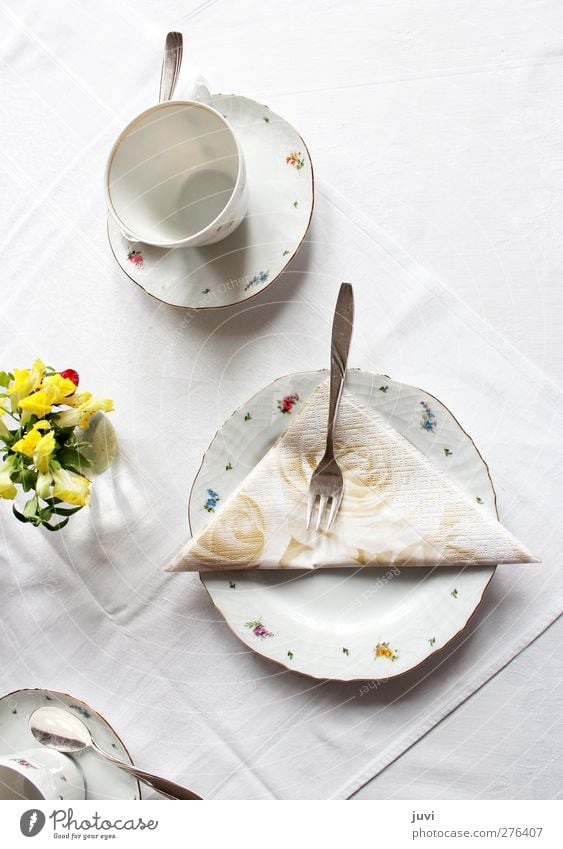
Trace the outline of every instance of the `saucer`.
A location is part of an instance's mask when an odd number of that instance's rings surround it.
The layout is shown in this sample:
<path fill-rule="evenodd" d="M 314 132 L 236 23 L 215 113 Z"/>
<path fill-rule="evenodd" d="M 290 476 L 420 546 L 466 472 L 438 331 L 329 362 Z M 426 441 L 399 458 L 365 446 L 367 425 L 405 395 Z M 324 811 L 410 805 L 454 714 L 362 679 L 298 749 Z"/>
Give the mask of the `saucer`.
<path fill-rule="evenodd" d="M 265 106 L 245 97 L 233 95 L 213 95 L 209 103 L 231 123 L 243 150 L 247 169 L 249 204 L 246 217 L 232 235 L 212 245 L 171 249 L 159 248 L 127 240 L 112 218 L 108 215 L 108 235 L 112 251 L 118 263 L 127 276 L 157 300 L 175 306 L 197 310 L 220 308 L 243 302 L 264 290 L 280 276 L 302 244 L 310 224 L 314 200 L 313 169 L 307 148 L 302 138 L 292 126 Z"/>
<path fill-rule="evenodd" d="M 28 720 L 33 711 L 43 706 L 59 706 L 76 714 L 88 727 L 97 743 L 110 754 L 128 762 L 133 762 L 125 746 L 117 734 L 105 719 L 85 702 L 70 695 L 55 691 L 40 689 L 21 689 L 0 698 L 0 755 L 28 749 L 39 745 L 32 736 L 28 726 Z M 88 749 L 71 757 L 77 762 L 83 773 L 86 791 L 86 799 L 136 800 L 141 798 L 140 788 L 136 779 L 118 768 L 105 762 Z"/>
<path fill-rule="evenodd" d="M 384 681 L 412 669 L 448 644 L 464 628 L 479 605 L 496 568 L 488 566 L 461 565 L 456 567 L 424 568 L 371 567 L 367 569 L 269 570 L 244 570 L 200 573 L 201 581 L 233 632 L 248 648 L 290 669 L 318 679 Z M 280 378 L 257 393 L 226 421 L 209 446 L 190 493 L 188 517 L 192 535 L 202 530 L 219 500 L 224 503 L 278 439 L 291 419 L 326 375 L 327 371 L 297 373 Z M 422 390 L 367 371 L 350 368 L 345 387 L 368 408 L 377 412 L 486 512 L 497 519 L 495 494 L 487 466 L 469 435 L 440 400 Z"/>

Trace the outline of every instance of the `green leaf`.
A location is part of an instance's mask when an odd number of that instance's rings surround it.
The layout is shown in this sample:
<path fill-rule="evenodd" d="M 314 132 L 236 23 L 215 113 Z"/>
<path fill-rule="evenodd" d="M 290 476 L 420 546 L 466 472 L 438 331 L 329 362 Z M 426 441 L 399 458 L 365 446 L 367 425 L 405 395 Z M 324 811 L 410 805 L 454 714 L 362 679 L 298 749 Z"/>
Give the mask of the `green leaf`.
<path fill-rule="evenodd" d="M 56 507 L 52 509 L 52 513 L 57 515 L 66 516 L 70 516 L 82 509 L 81 505 L 75 507 L 69 508 Z"/>
<path fill-rule="evenodd" d="M 0 371 L 0 386 L 7 387 L 9 386 L 10 380 L 9 374 L 3 371 Z"/>
<path fill-rule="evenodd" d="M 32 470 L 27 468 L 23 468 L 19 473 L 19 480 L 25 493 L 34 487 L 37 479 L 37 474 Z"/>
<path fill-rule="evenodd" d="M 61 522 L 55 525 L 51 525 L 47 523 L 43 523 L 43 527 L 52 532 L 58 531 L 59 530 L 66 526 L 70 518 L 66 518 Z"/>
<path fill-rule="evenodd" d="M 26 518 L 31 519 L 35 517 L 37 512 L 38 504 L 36 495 L 34 497 L 27 501 L 25 505 L 24 504 L 23 514 Z"/>
<path fill-rule="evenodd" d="M 12 508 L 14 516 L 21 522 L 26 523 L 30 522 L 32 520 L 27 518 L 23 515 L 23 514 L 18 511 L 14 505 L 13 504 Z"/>
<path fill-rule="evenodd" d="M 86 468 L 91 467 L 91 461 L 73 447 L 66 446 L 58 451 L 56 455 L 57 459 L 63 467 L 67 468 L 72 467 L 79 470 L 81 467 Z"/>

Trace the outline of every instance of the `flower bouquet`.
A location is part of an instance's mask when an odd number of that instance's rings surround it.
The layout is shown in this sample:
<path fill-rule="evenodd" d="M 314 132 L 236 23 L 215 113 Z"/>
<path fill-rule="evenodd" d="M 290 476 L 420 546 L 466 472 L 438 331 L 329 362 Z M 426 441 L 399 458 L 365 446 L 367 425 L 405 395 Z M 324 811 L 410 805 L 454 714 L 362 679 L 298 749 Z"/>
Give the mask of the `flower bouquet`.
<path fill-rule="evenodd" d="M 95 398 L 91 393 L 78 391 L 79 375 L 72 368 L 59 372 L 37 360 L 30 369 L 14 369 L 14 373 L 0 372 L 0 453 L 2 460 L 0 467 L 0 498 L 14 500 L 20 491 L 31 494 L 20 511 L 13 504 L 13 514 L 21 521 L 55 531 L 65 526 L 71 515 L 89 503 L 91 482 L 83 472 L 93 464 L 87 455 L 88 443 L 81 440 L 81 435 L 95 413 L 112 411 L 112 400 Z"/>

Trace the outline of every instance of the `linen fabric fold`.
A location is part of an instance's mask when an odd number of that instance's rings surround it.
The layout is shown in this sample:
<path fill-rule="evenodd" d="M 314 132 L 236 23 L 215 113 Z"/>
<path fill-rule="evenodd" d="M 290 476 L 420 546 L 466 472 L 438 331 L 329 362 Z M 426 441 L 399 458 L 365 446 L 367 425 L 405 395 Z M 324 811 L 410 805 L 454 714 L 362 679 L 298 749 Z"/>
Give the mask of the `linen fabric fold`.
<path fill-rule="evenodd" d="M 537 559 L 507 530 L 468 499 L 464 493 L 382 417 L 344 390 L 335 432 L 335 452 L 345 480 L 342 504 L 330 533 L 306 528 L 306 507 L 310 479 L 324 452 L 328 406 L 328 381 L 322 382 L 284 433 L 201 532 L 188 543 L 165 569 L 173 572 L 248 569 L 302 569 L 381 566 L 446 566 L 461 564 L 537 563 Z"/>

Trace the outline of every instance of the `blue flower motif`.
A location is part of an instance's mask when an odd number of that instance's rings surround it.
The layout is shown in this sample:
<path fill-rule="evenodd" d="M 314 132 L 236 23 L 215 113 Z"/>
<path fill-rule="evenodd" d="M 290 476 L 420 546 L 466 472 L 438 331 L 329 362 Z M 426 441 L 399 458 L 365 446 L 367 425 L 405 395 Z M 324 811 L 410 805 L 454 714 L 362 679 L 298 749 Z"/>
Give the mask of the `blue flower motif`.
<path fill-rule="evenodd" d="M 254 275 L 253 277 L 245 287 L 244 291 L 246 291 L 253 286 L 259 283 L 263 283 L 267 281 L 269 277 L 270 272 L 269 271 L 261 271 Z"/>
<path fill-rule="evenodd" d="M 214 512 L 217 502 L 221 499 L 218 493 L 211 489 L 207 489 L 207 493 L 208 497 L 207 500 L 203 506 L 207 512 Z"/>
<path fill-rule="evenodd" d="M 428 432 L 432 432 L 435 428 L 437 424 L 436 417 L 434 413 L 430 407 L 425 401 L 421 401 L 420 403 L 424 411 L 421 418 L 420 423 L 421 428 Z"/>

